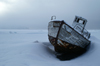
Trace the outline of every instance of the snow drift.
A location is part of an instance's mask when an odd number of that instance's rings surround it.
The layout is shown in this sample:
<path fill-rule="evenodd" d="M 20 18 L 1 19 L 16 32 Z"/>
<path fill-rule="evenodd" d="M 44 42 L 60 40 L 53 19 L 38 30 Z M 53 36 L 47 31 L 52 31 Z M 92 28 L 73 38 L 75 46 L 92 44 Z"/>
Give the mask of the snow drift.
<path fill-rule="evenodd" d="M 91 39 L 91 44 L 89 50 L 87 52 L 80 56 L 76 58 L 69 61 L 61 61 L 58 59 L 56 57 L 54 53 L 56 53 L 53 50 L 53 46 L 49 43 L 48 39 L 47 30 L 0 30 L 0 66 L 63 66 L 67 65 L 68 66 L 99 66 L 100 64 L 100 54 L 99 50 L 100 52 L 100 46 L 99 48 L 100 44 L 99 45 L 100 37 L 100 30 L 89 30 L 90 33 L 91 31 L 91 36 L 90 41 Z"/>

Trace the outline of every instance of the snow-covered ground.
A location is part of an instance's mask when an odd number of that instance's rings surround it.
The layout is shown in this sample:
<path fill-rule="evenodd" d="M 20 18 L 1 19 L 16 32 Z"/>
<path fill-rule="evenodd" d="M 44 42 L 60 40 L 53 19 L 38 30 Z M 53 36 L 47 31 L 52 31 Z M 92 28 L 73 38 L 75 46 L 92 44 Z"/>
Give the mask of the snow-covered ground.
<path fill-rule="evenodd" d="M 57 56 L 54 55 L 54 51 L 52 51 L 53 47 L 49 42 L 48 37 L 48 32 L 45 30 L 0 30 L 0 66 L 99 66 L 100 64 L 100 42 L 99 44 L 100 38 L 100 30 L 89 30 L 90 33 L 91 31 L 91 36 L 90 41 L 91 39 L 91 44 L 89 50 L 84 54 L 74 59 L 67 61 L 61 61 L 55 57 Z"/>

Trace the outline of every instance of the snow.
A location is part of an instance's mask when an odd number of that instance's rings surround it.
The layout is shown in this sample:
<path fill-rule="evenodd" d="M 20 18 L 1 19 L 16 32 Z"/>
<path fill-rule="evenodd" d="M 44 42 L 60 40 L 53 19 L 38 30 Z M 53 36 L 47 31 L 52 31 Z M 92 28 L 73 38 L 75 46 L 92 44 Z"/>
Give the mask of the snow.
<path fill-rule="evenodd" d="M 99 45 L 100 37 L 100 30 L 89 30 L 89 31 L 91 34 L 91 39 L 90 37 L 91 43 L 91 44 L 88 51 L 82 55 L 74 59 L 69 60 L 65 61 L 61 61 L 58 59 L 56 57 L 54 53 L 56 53 L 52 50 L 54 50 L 53 46 L 49 43 L 48 37 L 48 33 L 47 30 L 0 30 L 0 66 L 67 66 L 65 65 L 70 66 L 99 66 L 100 64 L 100 46 L 99 48 L 100 44 Z"/>

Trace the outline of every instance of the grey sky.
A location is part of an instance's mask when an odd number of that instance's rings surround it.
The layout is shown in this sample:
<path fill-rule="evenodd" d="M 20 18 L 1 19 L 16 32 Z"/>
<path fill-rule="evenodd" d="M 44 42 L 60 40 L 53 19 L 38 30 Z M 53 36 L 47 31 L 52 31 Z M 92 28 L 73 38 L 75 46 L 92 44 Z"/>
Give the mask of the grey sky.
<path fill-rule="evenodd" d="M 75 15 L 80 16 L 87 19 L 88 21 L 88 22 L 86 26 L 87 29 L 100 29 L 100 4 L 100 0 L 0 0 L 0 28 L 9 28 L 7 29 L 16 28 L 22 28 L 39 29 L 47 29 L 48 24 L 49 20 L 50 22 L 51 16 L 55 15 L 58 18 L 56 19 L 60 19 L 64 20 L 71 25 L 72 25 L 72 23 L 75 17 Z"/>

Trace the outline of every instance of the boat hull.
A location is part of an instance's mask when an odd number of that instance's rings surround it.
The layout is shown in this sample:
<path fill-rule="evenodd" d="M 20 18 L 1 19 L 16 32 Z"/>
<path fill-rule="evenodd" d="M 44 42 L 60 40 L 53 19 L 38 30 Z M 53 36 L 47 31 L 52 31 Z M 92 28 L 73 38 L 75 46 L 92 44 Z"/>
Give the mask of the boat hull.
<path fill-rule="evenodd" d="M 51 21 L 50 23 L 49 21 L 48 30 L 48 38 L 50 42 L 54 47 L 54 48 L 57 53 L 57 57 L 61 60 L 69 60 L 78 56 L 84 53 L 85 51 L 86 53 L 87 47 L 90 45 L 90 41 L 85 37 L 84 36 L 86 35 L 83 35 L 78 32 L 63 21 Z"/>
<path fill-rule="evenodd" d="M 50 43 L 54 46 L 54 48 L 57 53 L 68 53 L 68 54 L 73 54 L 74 53 L 74 54 L 81 54 L 86 51 L 86 48 L 81 48 L 82 47 L 77 46 L 61 40 L 48 35 Z M 62 42 L 62 44 L 57 42 L 58 40 Z M 63 45 L 62 45 L 63 44 Z"/>
<path fill-rule="evenodd" d="M 55 51 L 58 53 L 60 53 L 60 57 L 59 55 L 56 56 L 61 58 L 64 57 L 63 59 L 67 58 L 65 59 L 70 59 L 80 55 L 84 53 L 88 48 L 91 42 L 90 43 L 89 37 L 90 39 L 90 34 L 85 28 L 85 27 L 87 20 L 81 17 L 77 17 L 76 15 L 76 17 L 72 25 L 73 26 L 70 26 L 65 22 L 63 20 L 59 21 L 61 20 L 54 20 L 50 22 L 49 21 L 48 28 L 48 38 L 50 42 L 54 47 Z M 84 22 L 79 22 L 80 20 Z"/>

